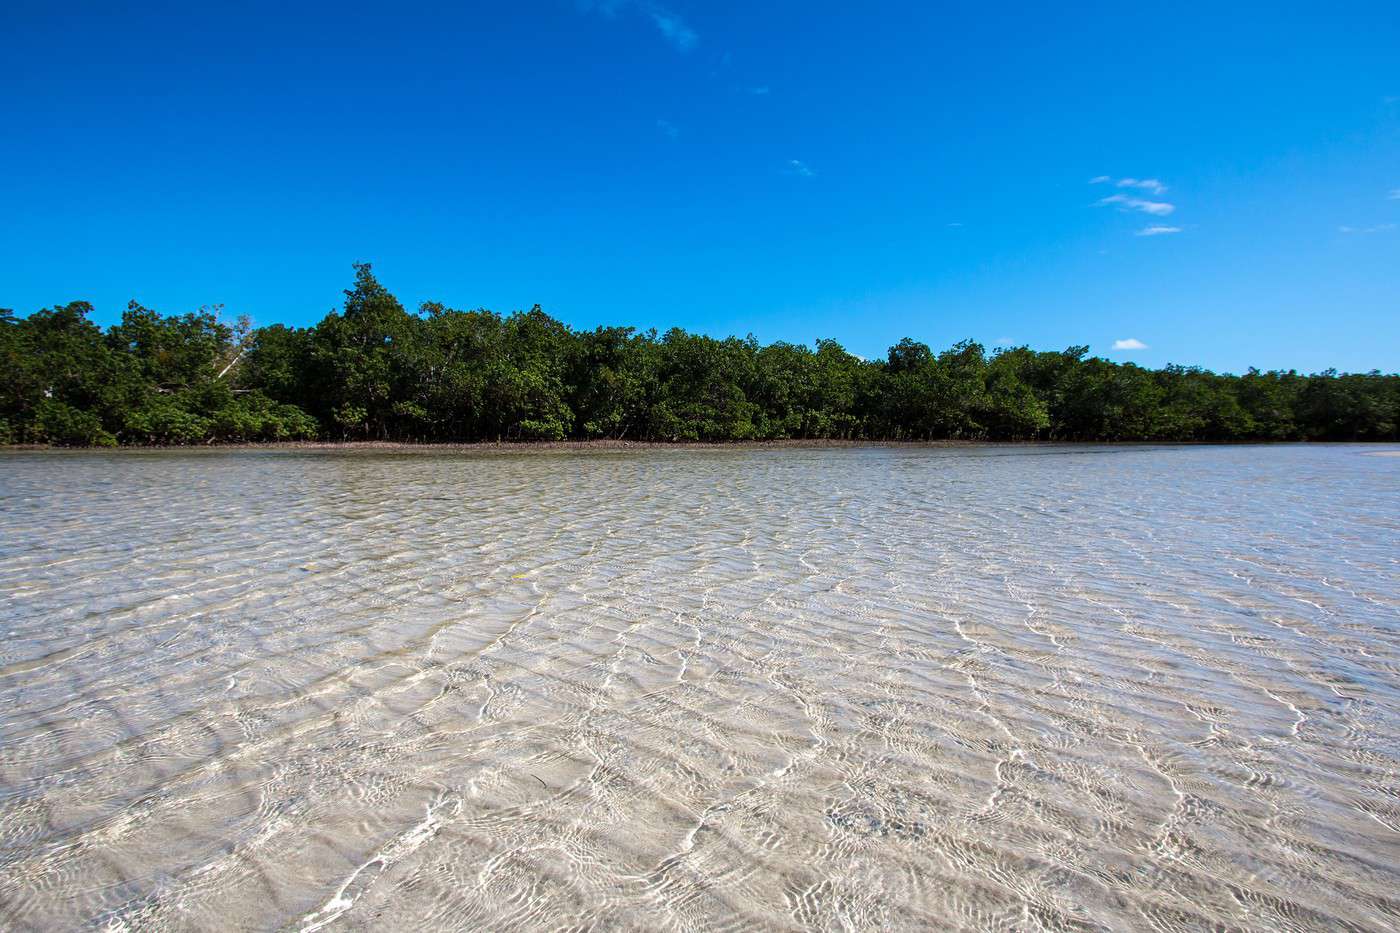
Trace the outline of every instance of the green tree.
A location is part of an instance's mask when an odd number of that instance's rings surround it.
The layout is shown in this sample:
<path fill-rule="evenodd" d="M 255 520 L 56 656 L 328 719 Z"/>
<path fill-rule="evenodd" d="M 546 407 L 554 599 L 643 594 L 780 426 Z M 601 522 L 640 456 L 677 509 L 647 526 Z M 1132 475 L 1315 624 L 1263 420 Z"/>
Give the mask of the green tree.
<path fill-rule="evenodd" d="M 316 389 L 322 398 L 318 410 L 325 410 L 344 438 L 388 439 L 394 426 L 396 397 L 401 397 L 410 373 L 406 348 L 410 345 L 417 320 L 405 312 L 400 302 L 376 280 L 368 263 L 355 264 L 355 287 L 347 291 L 342 313 L 331 312 L 314 330 L 310 354 Z"/>
<path fill-rule="evenodd" d="M 460 311 L 429 301 L 412 315 L 375 279 L 368 264 L 359 264 L 343 307 L 307 329 L 274 325 L 254 330 L 245 317 L 226 324 L 218 307 L 167 317 L 134 302 L 106 333 L 90 320 L 91 306 L 78 302 L 37 311 L 24 318 L 0 309 L 0 442 L 83 445 L 263 441 L 318 437 L 443 441 L 602 438 L 717 441 L 779 438 L 1148 440 L 1395 440 L 1400 429 L 1400 375 L 1377 373 L 1248 372 L 1238 377 L 1180 365 L 1153 370 L 1091 357 L 1083 345 L 1052 352 L 1006 347 L 989 358 L 981 345 L 967 339 L 935 355 L 927 344 L 905 337 L 882 360 L 863 361 L 829 339 L 809 346 L 668 331 L 664 336 L 616 327 L 577 333 L 538 307 L 504 317 L 488 310 Z"/>

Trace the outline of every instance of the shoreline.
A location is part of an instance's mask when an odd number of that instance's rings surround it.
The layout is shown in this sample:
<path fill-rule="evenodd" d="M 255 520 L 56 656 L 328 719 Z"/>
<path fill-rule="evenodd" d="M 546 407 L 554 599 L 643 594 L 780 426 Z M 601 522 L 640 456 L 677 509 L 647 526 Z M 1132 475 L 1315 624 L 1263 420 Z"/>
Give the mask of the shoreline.
<path fill-rule="evenodd" d="M 113 447 L 70 447 L 34 444 L 0 445 L 0 452 L 91 452 L 114 453 L 231 451 L 377 453 L 535 453 L 685 450 L 809 450 L 872 448 L 946 449 L 980 447 L 1057 447 L 1238 446 L 1383 445 L 1400 443 L 1395 441 L 1279 441 L 1257 440 L 1194 441 L 1148 440 L 1105 441 L 1041 440 L 976 440 L 948 439 L 921 441 L 817 439 L 791 439 L 740 441 L 635 441 L 603 439 L 595 440 L 465 442 L 333 441 L 290 441 L 219 443 L 183 445 L 124 445 Z"/>
<path fill-rule="evenodd" d="M 601 439 L 596 440 L 440 442 L 372 441 L 292 441 L 223 443 L 178 445 L 121 445 L 114 447 L 65 447 L 53 445 L 0 445 L 0 451 L 87 451 L 120 452 L 231 451 L 384 452 L 535 452 L 766 449 L 829 449 L 875 447 L 946 447 L 1040 445 L 1060 442 L 1028 441 L 976 441 L 962 440 L 898 441 L 820 439 L 798 439 L 735 441 L 636 441 Z"/>

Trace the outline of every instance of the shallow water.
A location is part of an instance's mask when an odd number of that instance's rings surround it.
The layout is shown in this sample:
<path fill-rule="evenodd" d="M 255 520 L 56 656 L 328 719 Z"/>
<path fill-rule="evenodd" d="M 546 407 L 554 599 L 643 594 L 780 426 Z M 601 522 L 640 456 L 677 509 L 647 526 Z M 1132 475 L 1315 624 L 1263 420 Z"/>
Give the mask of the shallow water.
<path fill-rule="evenodd" d="M 867 928 L 1382 929 L 1400 926 L 1400 460 L 1357 446 L 1025 447 L 701 450 L 505 455 L 364 452 L 16 453 L 0 455 L 0 923 L 10 929 L 630 928 L 639 929 Z"/>

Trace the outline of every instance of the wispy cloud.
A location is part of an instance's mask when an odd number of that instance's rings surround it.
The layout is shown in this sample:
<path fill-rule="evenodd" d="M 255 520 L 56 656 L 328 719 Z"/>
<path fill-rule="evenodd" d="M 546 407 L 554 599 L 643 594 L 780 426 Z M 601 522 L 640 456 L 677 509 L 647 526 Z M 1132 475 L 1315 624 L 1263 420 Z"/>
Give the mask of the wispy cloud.
<path fill-rule="evenodd" d="M 1177 207 L 1169 202 L 1149 199 L 1120 191 L 1102 198 L 1094 204 L 1099 207 L 1112 206 L 1123 212 L 1135 212 L 1161 218 L 1171 215 Z M 1159 195 L 1167 190 L 1166 185 L 1156 178 L 1115 177 L 1107 175 L 1098 175 L 1089 180 L 1090 185 L 1108 185 L 1121 189 L 1132 189 Z M 1161 224 L 1150 224 L 1136 231 L 1135 235 L 1141 237 L 1152 237 L 1183 233 L 1183 227 Z"/>
<path fill-rule="evenodd" d="M 1389 191 L 1387 195 L 1387 200 L 1400 200 L 1400 188 L 1396 188 Z"/>
<path fill-rule="evenodd" d="M 645 4 L 645 11 L 666 39 L 682 51 L 687 51 L 695 46 L 698 41 L 698 35 L 676 14 L 662 7 L 652 4 Z"/>
<path fill-rule="evenodd" d="M 1117 351 L 1140 350 L 1148 349 L 1148 345 L 1135 338 L 1128 338 L 1115 340 L 1111 348 Z"/>
<path fill-rule="evenodd" d="M 578 7 L 585 12 L 596 12 L 608 18 L 617 17 L 622 11 L 633 10 L 649 19 L 666 40 L 680 51 L 687 52 L 699 43 L 699 36 L 680 15 L 656 0 L 577 0 Z"/>
<path fill-rule="evenodd" d="M 1347 234 L 1372 234 L 1383 233 L 1395 230 L 1398 226 L 1394 223 L 1383 223 L 1364 227 L 1342 226 L 1338 228 L 1340 233 Z"/>
<path fill-rule="evenodd" d="M 787 163 L 786 173 L 796 175 L 803 177 L 814 177 L 817 173 L 803 162 L 799 160 L 793 159 Z"/>
<path fill-rule="evenodd" d="M 1127 177 L 1116 179 L 1107 175 L 1101 175 L 1090 179 L 1090 184 L 1111 184 L 1119 188 L 1128 188 L 1142 190 L 1158 196 L 1164 193 L 1168 190 L 1166 185 L 1156 178 L 1142 178 Z"/>
<path fill-rule="evenodd" d="M 747 93 L 754 96 L 764 96 L 769 95 L 771 91 L 770 87 L 766 86 L 754 86 L 746 88 Z"/>
<path fill-rule="evenodd" d="M 1119 188 L 1133 188 L 1147 191 L 1154 195 L 1160 195 L 1166 192 L 1167 188 L 1163 183 L 1156 179 L 1145 179 L 1123 178 L 1116 183 Z"/>
<path fill-rule="evenodd" d="M 1097 202 L 1097 206 L 1106 206 L 1117 205 L 1121 210 L 1132 211 L 1137 211 L 1155 216 L 1167 216 L 1175 210 L 1175 206 L 1171 203 L 1146 200 L 1123 194 L 1115 194 L 1101 199 Z"/>
<path fill-rule="evenodd" d="M 1175 210 L 1175 206 L 1167 202 L 1157 202 L 1120 194 L 1116 194 L 1102 199 L 1097 203 L 1101 206 L 1117 205 L 1123 210 L 1137 211 L 1155 216 L 1167 216 Z"/>
<path fill-rule="evenodd" d="M 680 134 L 679 128 L 667 120 L 662 119 L 658 119 L 655 124 L 659 130 L 671 139 L 676 139 Z"/>

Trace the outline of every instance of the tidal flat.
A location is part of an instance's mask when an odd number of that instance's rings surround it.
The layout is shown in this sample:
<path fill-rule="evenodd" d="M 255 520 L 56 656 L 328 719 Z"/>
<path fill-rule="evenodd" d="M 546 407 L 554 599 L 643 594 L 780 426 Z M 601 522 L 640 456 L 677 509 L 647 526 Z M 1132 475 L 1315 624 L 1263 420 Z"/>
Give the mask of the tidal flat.
<path fill-rule="evenodd" d="M 1393 929 L 1400 925 L 1400 452 L 1394 445 L 1114 446 L 796 446 L 780 447 L 431 451 L 316 448 L 0 452 L 0 928 L 21 930 L 356 929 Z"/>

